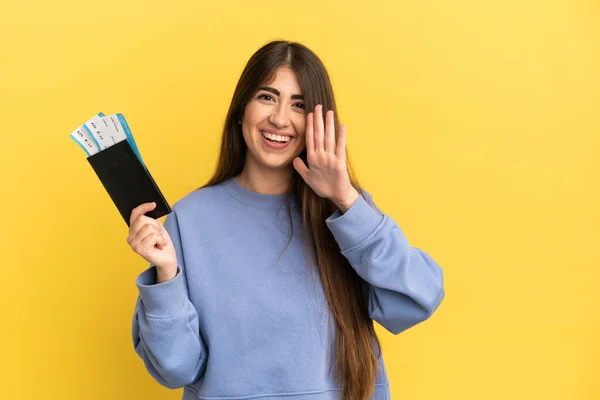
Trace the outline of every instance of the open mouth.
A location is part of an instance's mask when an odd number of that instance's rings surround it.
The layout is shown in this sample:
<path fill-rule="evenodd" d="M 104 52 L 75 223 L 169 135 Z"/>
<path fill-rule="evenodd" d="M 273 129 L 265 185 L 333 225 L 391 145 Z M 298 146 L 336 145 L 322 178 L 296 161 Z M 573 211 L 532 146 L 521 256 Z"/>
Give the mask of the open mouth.
<path fill-rule="evenodd" d="M 260 131 L 262 136 L 265 144 L 268 148 L 275 150 L 281 150 L 287 148 L 294 139 L 293 137 L 288 136 L 274 135 L 266 132 Z"/>
<path fill-rule="evenodd" d="M 288 136 L 284 136 L 276 135 L 262 131 L 260 131 L 261 135 L 267 140 L 270 142 L 274 143 L 283 144 L 288 143 L 291 139 L 292 138 Z"/>

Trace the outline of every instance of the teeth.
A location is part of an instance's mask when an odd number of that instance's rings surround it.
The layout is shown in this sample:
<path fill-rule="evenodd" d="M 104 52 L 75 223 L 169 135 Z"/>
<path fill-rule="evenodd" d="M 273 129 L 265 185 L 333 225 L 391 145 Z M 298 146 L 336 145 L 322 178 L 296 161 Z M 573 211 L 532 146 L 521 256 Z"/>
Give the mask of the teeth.
<path fill-rule="evenodd" d="M 266 138 L 280 142 L 286 143 L 287 142 L 290 140 L 290 137 L 286 136 L 275 135 L 273 134 L 262 131 L 261 130 L 261 134 Z"/>

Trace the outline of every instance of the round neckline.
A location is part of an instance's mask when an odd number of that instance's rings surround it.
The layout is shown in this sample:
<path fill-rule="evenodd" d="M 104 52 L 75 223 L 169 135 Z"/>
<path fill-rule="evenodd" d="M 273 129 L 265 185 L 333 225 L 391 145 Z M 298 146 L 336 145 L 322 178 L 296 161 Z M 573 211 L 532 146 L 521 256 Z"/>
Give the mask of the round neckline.
<path fill-rule="evenodd" d="M 242 203 L 259 208 L 272 209 L 278 209 L 286 205 L 288 193 L 278 194 L 261 194 L 250 190 L 241 185 L 234 177 L 232 177 L 224 182 L 223 186 L 229 194 Z M 299 208 L 297 203 L 296 196 L 292 196 L 291 206 L 294 208 Z"/>

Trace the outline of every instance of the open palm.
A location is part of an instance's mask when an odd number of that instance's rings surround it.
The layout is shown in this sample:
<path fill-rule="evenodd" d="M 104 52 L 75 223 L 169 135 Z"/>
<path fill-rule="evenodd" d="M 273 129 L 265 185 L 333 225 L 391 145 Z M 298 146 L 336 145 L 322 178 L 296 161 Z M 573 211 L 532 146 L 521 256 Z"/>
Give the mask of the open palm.
<path fill-rule="evenodd" d="M 344 125 L 340 126 L 337 143 L 335 137 L 334 114 L 333 110 L 327 111 L 324 124 L 322 105 L 316 105 L 314 112 L 307 115 L 305 136 L 306 140 L 308 168 L 299 156 L 292 161 L 294 167 L 308 185 L 321 197 L 328 198 L 337 203 L 344 200 L 354 189 L 351 184 L 347 170 L 346 159 L 346 129 Z"/>

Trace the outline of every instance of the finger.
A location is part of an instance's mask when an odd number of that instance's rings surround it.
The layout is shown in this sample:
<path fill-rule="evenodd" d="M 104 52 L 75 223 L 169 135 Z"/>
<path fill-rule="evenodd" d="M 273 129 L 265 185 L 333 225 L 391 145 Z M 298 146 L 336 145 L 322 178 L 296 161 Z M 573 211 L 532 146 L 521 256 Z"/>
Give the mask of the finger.
<path fill-rule="evenodd" d="M 144 203 L 134 208 L 130 216 L 130 227 L 139 216 L 144 214 L 149 211 L 153 210 L 155 208 L 156 204 L 155 202 L 151 202 L 147 203 Z"/>
<path fill-rule="evenodd" d="M 163 237 L 159 235 L 155 235 L 155 246 L 160 250 L 164 249 L 164 248 L 166 245 L 164 237 Z"/>
<path fill-rule="evenodd" d="M 169 239 L 168 240 L 169 236 L 168 233 L 160 220 L 156 220 L 159 226 L 159 233 L 164 241 L 164 245 L 166 245 L 168 243 Z"/>
<path fill-rule="evenodd" d="M 330 153 L 335 154 L 336 149 L 335 148 L 335 137 L 334 114 L 334 110 L 329 110 L 326 114 L 326 119 L 325 142 L 325 151 L 332 152 Z"/>
<path fill-rule="evenodd" d="M 155 221 L 157 222 L 160 232 L 163 236 L 166 231 L 166 229 L 164 227 L 163 222 L 157 219 Z"/>
<path fill-rule="evenodd" d="M 310 112 L 307 116 L 305 132 L 306 139 L 307 155 L 313 156 L 311 154 L 315 151 L 314 134 L 314 113 Z"/>
<path fill-rule="evenodd" d="M 159 236 L 156 234 L 150 234 L 141 241 L 139 245 L 138 254 L 147 256 L 150 255 L 155 247 L 156 247 L 162 251 L 163 247 L 160 243 Z"/>
<path fill-rule="evenodd" d="M 161 236 L 158 232 L 154 231 L 149 231 L 140 235 L 139 245 L 142 250 L 145 248 L 156 245 L 161 250 L 166 246 L 166 242 L 165 238 Z"/>
<path fill-rule="evenodd" d="M 139 246 L 139 243 L 146 237 L 153 232 L 154 232 L 153 228 L 149 225 L 146 225 L 141 228 L 136 234 L 131 236 L 131 241 L 130 246 L 135 250 L 136 246 Z"/>
<path fill-rule="evenodd" d="M 322 109 L 324 108 L 320 104 L 316 106 L 314 120 L 315 118 L 315 131 L 314 135 L 315 145 L 315 151 L 324 151 L 324 129 L 323 114 Z"/>
<path fill-rule="evenodd" d="M 345 125 L 341 125 L 339 131 L 337 146 L 336 151 L 336 156 L 342 160 L 344 163 L 346 159 L 346 127 Z"/>
<path fill-rule="evenodd" d="M 157 226 L 151 218 L 142 216 L 133 224 L 136 225 L 130 236 L 129 240 L 131 241 L 130 245 L 133 247 L 148 235 L 154 233 L 159 234 L 162 238 L 165 243 L 167 238 L 160 232 L 160 227 Z"/>
<path fill-rule="evenodd" d="M 137 237 L 140 241 L 142 240 L 149 235 L 157 233 L 156 227 L 150 224 L 147 224 L 140 230 L 137 236 Z"/>
<path fill-rule="evenodd" d="M 306 181 L 307 175 L 308 177 L 309 169 L 308 168 L 300 157 L 296 157 L 293 161 L 293 165 L 296 170 L 305 181 Z"/>
<path fill-rule="evenodd" d="M 139 217 L 140 216 L 151 210 L 155 208 L 156 204 L 155 202 L 147 202 L 149 203 L 145 203 L 141 204 L 133 209 L 131 214 L 130 217 L 130 225 L 134 223 Z"/>
<path fill-rule="evenodd" d="M 158 221 L 150 217 L 143 215 L 139 215 L 130 227 L 130 233 L 129 235 L 132 240 L 134 238 L 139 234 L 137 233 L 147 225 L 154 226 L 157 231 L 161 231 L 160 225 Z"/>

